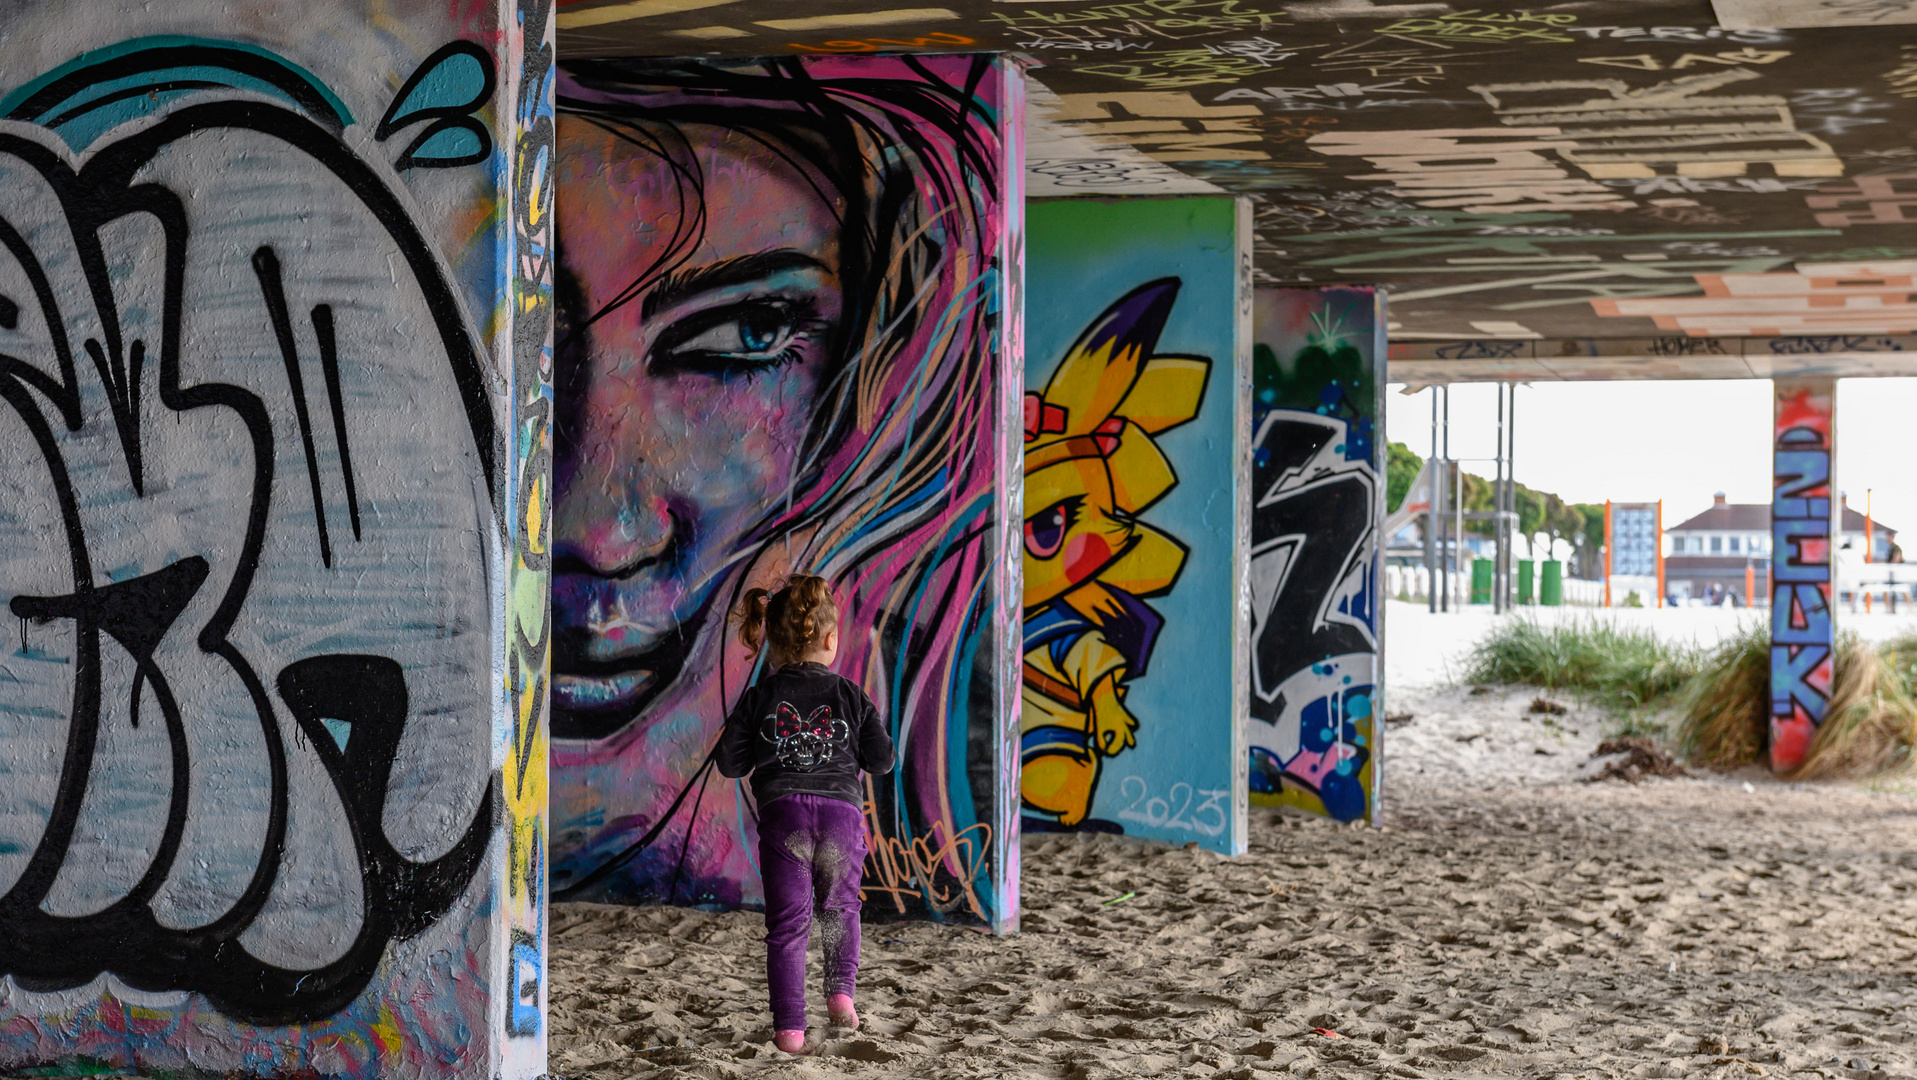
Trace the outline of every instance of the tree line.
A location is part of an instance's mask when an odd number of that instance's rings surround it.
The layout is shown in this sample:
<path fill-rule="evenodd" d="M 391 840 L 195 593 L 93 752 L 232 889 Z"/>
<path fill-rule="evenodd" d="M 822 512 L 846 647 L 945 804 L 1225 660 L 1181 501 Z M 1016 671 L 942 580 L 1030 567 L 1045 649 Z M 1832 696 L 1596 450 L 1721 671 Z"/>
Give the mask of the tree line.
<path fill-rule="evenodd" d="M 1518 515 L 1518 530 L 1534 558 L 1538 554 L 1531 544 L 1536 534 L 1545 533 L 1553 543 L 1562 539 L 1573 547 L 1572 576 L 1589 579 L 1600 576 L 1604 526 L 1604 505 L 1569 503 L 1553 493 L 1538 491 L 1518 482 L 1515 486 L 1515 509 Z M 1401 442 L 1389 442 L 1387 464 L 1388 512 L 1397 510 L 1425 460 Z M 1462 478 L 1464 510 L 1473 512 L 1493 510 L 1494 501 L 1491 481 L 1466 471 Z M 1487 537 L 1492 536 L 1492 522 L 1488 520 L 1466 521 L 1466 532 Z"/>

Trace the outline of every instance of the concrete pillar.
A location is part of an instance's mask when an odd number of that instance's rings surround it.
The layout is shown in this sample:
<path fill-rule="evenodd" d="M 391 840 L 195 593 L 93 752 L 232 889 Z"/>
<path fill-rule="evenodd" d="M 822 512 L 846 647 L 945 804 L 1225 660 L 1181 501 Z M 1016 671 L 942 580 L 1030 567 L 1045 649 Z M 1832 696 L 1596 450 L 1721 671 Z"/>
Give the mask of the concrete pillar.
<path fill-rule="evenodd" d="M 725 718 L 757 670 L 727 621 L 744 591 L 808 572 L 830 580 L 842 617 L 838 671 L 864 686 L 903 749 L 899 768 L 867 788 L 867 909 L 1016 927 L 1022 352 L 1022 75 L 1011 61 L 987 55 L 784 57 L 757 61 L 595 60 L 566 65 L 559 92 L 558 420 L 553 555 L 555 896 L 747 907 L 762 901 L 751 790 L 708 767 Z"/>
<path fill-rule="evenodd" d="M 1385 293 L 1364 286 L 1317 289 L 1260 289 L 1255 292 L 1252 563 L 1251 801 L 1259 805 L 1290 805 L 1343 820 L 1377 820 L 1384 686 L 1381 575 L 1385 497 Z"/>
<path fill-rule="evenodd" d="M 1154 199 L 1047 199 L 1030 203 L 1027 255 L 1031 295 L 1045 298 L 1028 312 L 1024 420 L 1023 827 L 1029 830 L 1117 832 L 1237 854 L 1246 850 L 1248 610 L 1246 569 L 1250 515 L 1250 203 L 1223 196 Z"/>
<path fill-rule="evenodd" d="M 1788 772 L 1801 762 L 1819 725 L 1823 721 L 1834 676 L 1835 631 L 1832 601 L 1834 556 L 1839 528 L 1832 497 L 1835 379 L 1775 380 L 1774 496 L 1772 505 L 1771 612 L 1771 693 L 1770 758 L 1773 771 Z"/>
<path fill-rule="evenodd" d="M 374 0 L 244 5 L 95 0 L 11 12 L 0 63 L 0 457 L 0 596 L 18 623 L 0 679 L 0 1070 L 529 1079 L 544 1072 L 544 530 L 548 497 L 551 14 L 546 3 L 408 7 L 403 22 Z"/>

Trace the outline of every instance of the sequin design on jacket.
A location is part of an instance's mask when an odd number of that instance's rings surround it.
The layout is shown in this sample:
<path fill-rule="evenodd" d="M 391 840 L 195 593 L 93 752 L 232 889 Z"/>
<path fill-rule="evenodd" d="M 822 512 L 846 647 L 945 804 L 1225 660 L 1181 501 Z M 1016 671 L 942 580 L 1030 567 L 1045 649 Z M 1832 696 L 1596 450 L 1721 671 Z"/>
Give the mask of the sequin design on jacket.
<path fill-rule="evenodd" d="M 808 718 L 802 718 L 800 712 L 790 704 L 782 701 L 766 719 L 765 737 L 774 747 L 774 752 L 781 766 L 791 770 L 810 771 L 831 760 L 835 748 L 849 747 L 850 730 L 845 720 L 833 716 L 830 705 L 819 705 Z"/>

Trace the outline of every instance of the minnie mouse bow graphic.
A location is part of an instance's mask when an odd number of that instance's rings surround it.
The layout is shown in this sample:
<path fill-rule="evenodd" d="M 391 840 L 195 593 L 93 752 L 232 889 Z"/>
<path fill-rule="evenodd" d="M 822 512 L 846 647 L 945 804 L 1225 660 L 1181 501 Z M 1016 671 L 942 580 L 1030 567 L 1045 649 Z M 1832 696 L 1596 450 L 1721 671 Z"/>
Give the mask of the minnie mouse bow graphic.
<path fill-rule="evenodd" d="M 807 718 L 802 718 L 798 710 L 789 703 L 780 702 L 773 713 L 766 716 L 767 730 L 764 737 L 774 745 L 774 751 L 781 765 L 790 769 L 811 770 L 829 761 L 835 744 L 844 744 L 849 738 L 849 728 L 844 720 L 833 716 L 829 705 L 821 705 Z"/>

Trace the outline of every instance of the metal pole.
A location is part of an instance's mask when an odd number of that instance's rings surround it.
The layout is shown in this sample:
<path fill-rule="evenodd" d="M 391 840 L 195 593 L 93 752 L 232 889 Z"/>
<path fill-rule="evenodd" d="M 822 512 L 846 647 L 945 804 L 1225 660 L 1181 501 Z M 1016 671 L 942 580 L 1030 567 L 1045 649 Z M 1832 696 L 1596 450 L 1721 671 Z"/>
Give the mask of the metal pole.
<path fill-rule="evenodd" d="M 1517 383 L 1510 384 L 1510 395 L 1509 418 L 1507 430 L 1508 447 L 1506 455 L 1507 469 L 1511 477 L 1512 499 L 1512 510 L 1515 511 L 1515 412 Z M 1534 589 L 1540 587 L 1542 567 L 1534 564 Z M 1528 553 L 1531 549 L 1532 538 L 1526 535 Z M 1534 603 L 1537 595 L 1534 591 Z"/>
<path fill-rule="evenodd" d="M 1431 451 L 1427 461 L 1428 473 L 1427 509 L 1423 529 L 1425 566 L 1427 570 L 1426 587 L 1429 612 L 1438 612 L 1438 576 L 1436 559 L 1435 532 L 1439 517 L 1440 501 L 1437 494 L 1441 488 L 1439 481 L 1438 436 L 1438 387 L 1429 387 L 1431 395 Z"/>
<path fill-rule="evenodd" d="M 1500 609 L 1509 610 L 1510 547 L 1511 538 L 1507 525 L 1507 505 L 1510 501 L 1510 480 L 1508 463 L 1505 459 L 1506 437 L 1506 384 L 1498 383 L 1497 467 L 1500 475 L 1496 493 L 1495 548 L 1496 567 L 1495 586 Z"/>
<path fill-rule="evenodd" d="M 1434 478 L 1434 482 L 1438 489 L 1437 499 L 1439 519 L 1437 528 L 1438 542 L 1438 566 L 1439 612 L 1450 612 L 1450 593 L 1451 571 L 1449 560 L 1449 535 L 1451 520 L 1451 467 L 1448 459 L 1440 458 L 1440 468 Z"/>
<path fill-rule="evenodd" d="M 1455 538 L 1451 535 L 1453 507 L 1447 505 L 1444 522 L 1443 544 L 1439 553 L 1444 586 L 1440 609 L 1449 613 L 1451 609 L 1451 578 L 1453 566 L 1452 549 Z M 1443 482 L 1447 503 L 1451 500 L 1454 469 L 1450 462 L 1449 443 L 1449 383 L 1443 386 L 1442 417 L 1441 432 L 1443 459 L 1446 463 Z"/>
<path fill-rule="evenodd" d="M 1449 553 L 1451 545 L 1452 507 L 1451 474 L 1452 465 L 1447 457 L 1443 462 L 1441 476 L 1437 479 L 1441 489 L 1442 518 L 1439 528 L 1439 545 L 1438 558 L 1444 590 L 1440 600 L 1440 611 L 1451 611 L 1452 568 Z"/>
<path fill-rule="evenodd" d="M 1505 498 L 1504 452 L 1505 442 L 1505 383 L 1494 383 L 1497 405 L 1496 447 L 1494 457 L 1493 506 L 1492 531 L 1494 546 L 1492 593 L 1492 606 L 1494 614 L 1504 611 L 1505 540 L 1503 515 Z"/>
<path fill-rule="evenodd" d="M 1472 584 L 1471 579 L 1464 576 L 1462 555 L 1463 549 L 1462 469 L 1460 464 L 1454 458 L 1450 466 L 1453 478 L 1452 533 L 1456 567 L 1460 579 L 1459 586 L 1465 594 L 1463 603 L 1469 605 L 1471 598 L 1470 592 Z"/>
<path fill-rule="evenodd" d="M 1613 606 L 1611 580 L 1614 561 L 1613 520 L 1613 512 L 1611 500 L 1607 499 L 1605 503 L 1603 535 L 1604 543 L 1601 550 L 1602 564 L 1604 607 L 1609 608 Z"/>

